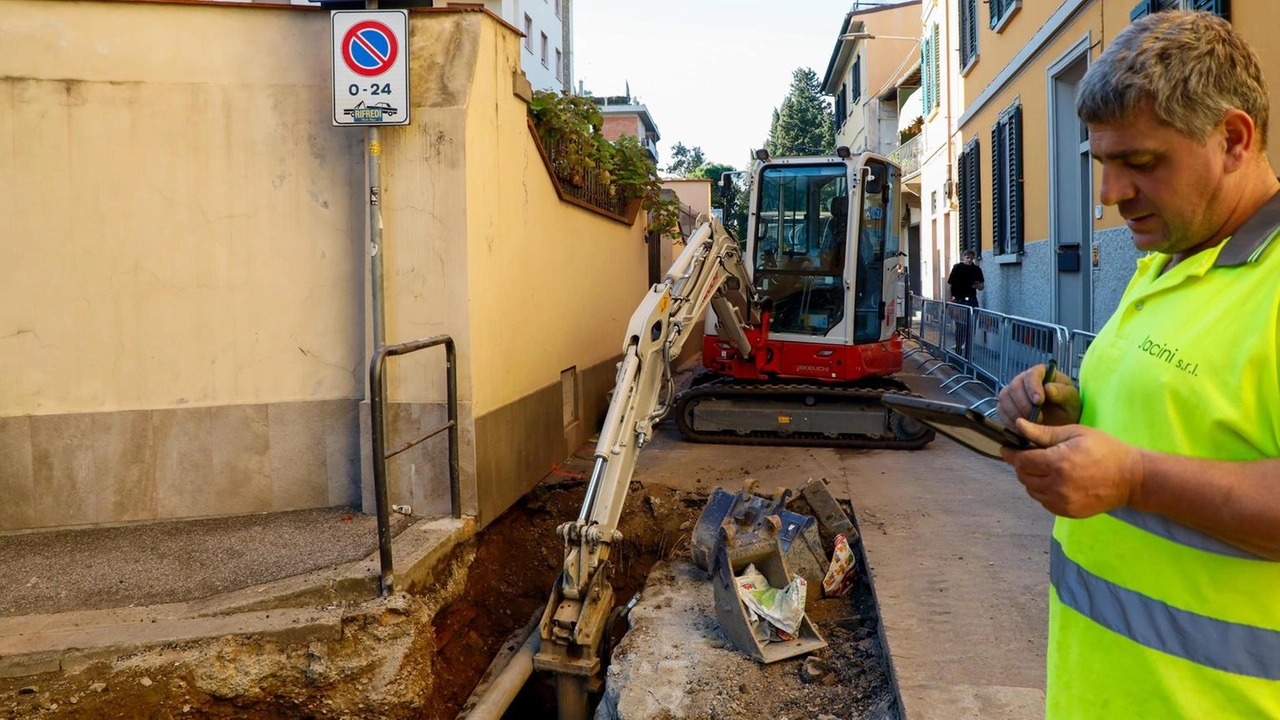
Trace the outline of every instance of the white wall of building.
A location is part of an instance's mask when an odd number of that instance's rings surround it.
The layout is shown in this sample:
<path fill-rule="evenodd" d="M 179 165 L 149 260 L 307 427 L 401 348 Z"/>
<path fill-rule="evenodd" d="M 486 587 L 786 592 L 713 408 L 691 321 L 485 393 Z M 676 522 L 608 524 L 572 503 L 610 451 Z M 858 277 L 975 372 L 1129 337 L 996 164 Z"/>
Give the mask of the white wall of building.
<path fill-rule="evenodd" d="M 921 155 L 922 161 L 920 180 L 921 214 L 921 252 L 922 292 L 927 297 L 942 297 L 947 291 L 945 280 L 950 268 L 958 259 L 958 213 L 953 205 L 955 194 L 952 167 L 960 149 L 952 147 L 953 127 L 963 111 L 957 52 L 958 40 L 952 34 L 958 25 L 957 6 L 953 0 L 939 0 L 935 3 L 923 3 L 922 8 L 923 33 L 930 33 L 934 24 L 938 26 L 938 85 L 939 101 L 934 108 L 925 108 Z"/>
<path fill-rule="evenodd" d="M 522 42 L 521 66 L 534 89 L 557 91 L 569 87 L 571 82 L 571 71 L 566 66 L 565 59 L 571 56 L 570 48 L 565 47 L 565 17 L 571 10 L 571 0 L 484 0 L 484 6 L 526 35 Z M 461 4 L 474 5 L 476 0 L 437 0 L 436 7 Z"/>

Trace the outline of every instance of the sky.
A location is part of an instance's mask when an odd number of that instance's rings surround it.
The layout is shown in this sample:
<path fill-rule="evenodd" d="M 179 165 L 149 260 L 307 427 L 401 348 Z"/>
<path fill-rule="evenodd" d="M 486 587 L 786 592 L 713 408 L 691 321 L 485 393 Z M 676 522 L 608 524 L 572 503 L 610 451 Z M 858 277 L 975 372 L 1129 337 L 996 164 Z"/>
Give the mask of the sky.
<path fill-rule="evenodd" d="M 574 75 L 592 95 L 623 95 L 628 82 L 633 97 L 646 105 L 660 133 L 659 164 L 664 167 L 670 160 L 670 148 L 677 142 L 702 148 L 708 161 L 729 164 L 742 169 L 766 139 L 773 109 L 780 106 L 788 90 L 794 69 L 807 66 L 823 79 L 845 15 L 854 0 L 607 0 L 574 0 Z"/>

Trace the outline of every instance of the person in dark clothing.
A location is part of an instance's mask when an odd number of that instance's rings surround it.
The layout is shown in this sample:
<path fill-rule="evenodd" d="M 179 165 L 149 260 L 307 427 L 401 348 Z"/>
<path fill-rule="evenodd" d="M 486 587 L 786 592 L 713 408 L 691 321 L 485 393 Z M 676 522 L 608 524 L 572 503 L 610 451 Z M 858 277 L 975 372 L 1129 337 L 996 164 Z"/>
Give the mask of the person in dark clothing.
<path fill-rule="evenodd" d="M 975 252 L 967 248 L 962 254 L 962 261 L 953 266 L 947 280 L 950 287 L 950 302 L 969 306 L 975 308 L 979 306 L 976 291 L 984 289 L 984 277 L 981 268 L 974 264 Z M 964 357 L 968 358 L 970 328 L 967 315 L 965 319 L 956 322 L 956 340 L 955 351 Z"/>
<path fill-rule="evenodd" d="M 950 302 L 963 304 L 973 307 L 978 307 L 976 291 L 984 289 L 984 277 L 981 268 L 974 264 L 975 254 L 974 250 L 965 250 L 962 254 L 962 262 L 955 264 L 951 270 L 947 281 L 950 287 Z"/>

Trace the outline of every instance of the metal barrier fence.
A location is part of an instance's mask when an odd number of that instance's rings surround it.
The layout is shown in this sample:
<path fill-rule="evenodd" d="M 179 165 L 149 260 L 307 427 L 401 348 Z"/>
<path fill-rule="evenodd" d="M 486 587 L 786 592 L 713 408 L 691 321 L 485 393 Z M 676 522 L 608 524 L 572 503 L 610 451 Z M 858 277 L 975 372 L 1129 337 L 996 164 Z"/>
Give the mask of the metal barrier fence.
<path fill-rule="evenodd" d="M 966 385 L 980 383 L 996 393 L 1021 372 L 1054 359 L 1074 379 L 1078 379 L 1080 361 L 1095 334 L 1079 330 L 1069 331 L 1063 326 L 912 295 L 909 306 L 919 311 L 918 315 L 910 318 L 905 332 L 934 358 L 920 369 L 930 375 L 945 365 L 955 368 L 958 374 L 944 382 L 942 387 L 952 393 Z"/>
<path fill-rule="evenodd" d="M 1087 349 L 1095 338 L 1096 334 L 1080 330 L 1072 330 L 1069 335 L 1068 348 L 1068 362 L 1065 366 L 1071 379 L 1078 382 L 1081 362 Z"/>

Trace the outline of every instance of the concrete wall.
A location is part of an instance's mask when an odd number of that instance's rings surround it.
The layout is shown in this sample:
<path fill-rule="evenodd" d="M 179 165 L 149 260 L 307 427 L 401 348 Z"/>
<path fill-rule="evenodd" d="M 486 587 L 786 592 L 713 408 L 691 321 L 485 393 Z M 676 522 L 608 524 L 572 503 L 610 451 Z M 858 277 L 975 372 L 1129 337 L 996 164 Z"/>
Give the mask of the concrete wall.
<path fill-rule="evenodd" d="M 0 339 L 0 531 L 361 503 L 362 399 L 369 339 L 363 131 L 330 127 L 328 13 L 312 9 L 225 5 L 14 0 L 0 4 L 0 143 L 0 209 L 10 231 L 1 235 Z M 411 13 L 413 126 L 380 130 L 387 344 L 447 333 L 458 343 L 464 510 L 490 520 L 595 429 L 626 322 L 645 289 L 644 231 L 558 200 L 526 124 L 518 34 L 487 14 L 436 10 Z M 404 441 L 444 419 L 444 353 L 429 351 L 390 361 L 389 445 Z M 411 503 L 420 514 L 448 511 L 444 437 L 396 457 L 391 463 L 392 501 Z M 576 368 L 576 423 L 562 420 L 561 370 Z M 363 501 L 372 508 L 367 470 Z"/>
<path fill-rule="evenodd" d="M 0 5 L 0 144 L 0 213 L 7 227 L 0 242 L 0 429 L 1 530 L 306 507 L 354 502 L 357 492 L 356 400 L 362 393 L 362 225 L 359 138 L 329 126 L 327 52 L 328 22 L 326 13 L 238 7 L 15 0 Z M 236 42 L 210 43 L 210 37 L 236 38 Z"/>
<path fill-rule="evenodd" d="M 415 96 L 424 99 L 413 128 L 384 129 L 386 204 L 388 216 L 387 276 L 397 284 L 387 297 L 388 343 L 448 332 L 459 342 L 462 415 L 475 429 L 463 437 L 463 505 L 486 525 L 594 431 L 603 393 L 610 389 L 626 323 L 646 288 L 644 230 L 560 201 L 525 120 L 527 105 L 516 94 L 521 53 L 520 36 L 484 14 L 413 14 L 415 61 Z M 406 440 L 442 419 L 444 365 L 438 352 L 399 360 L 389 395 L 403 424 L 388 433 Z M 397 459 L 395 495 L 431 513 L 447 506 L 441 475 L 444 445 L 433 440 Z M 565 421 L 562 370 L 571 396 L 577 394 L 577 420 Z"/>

